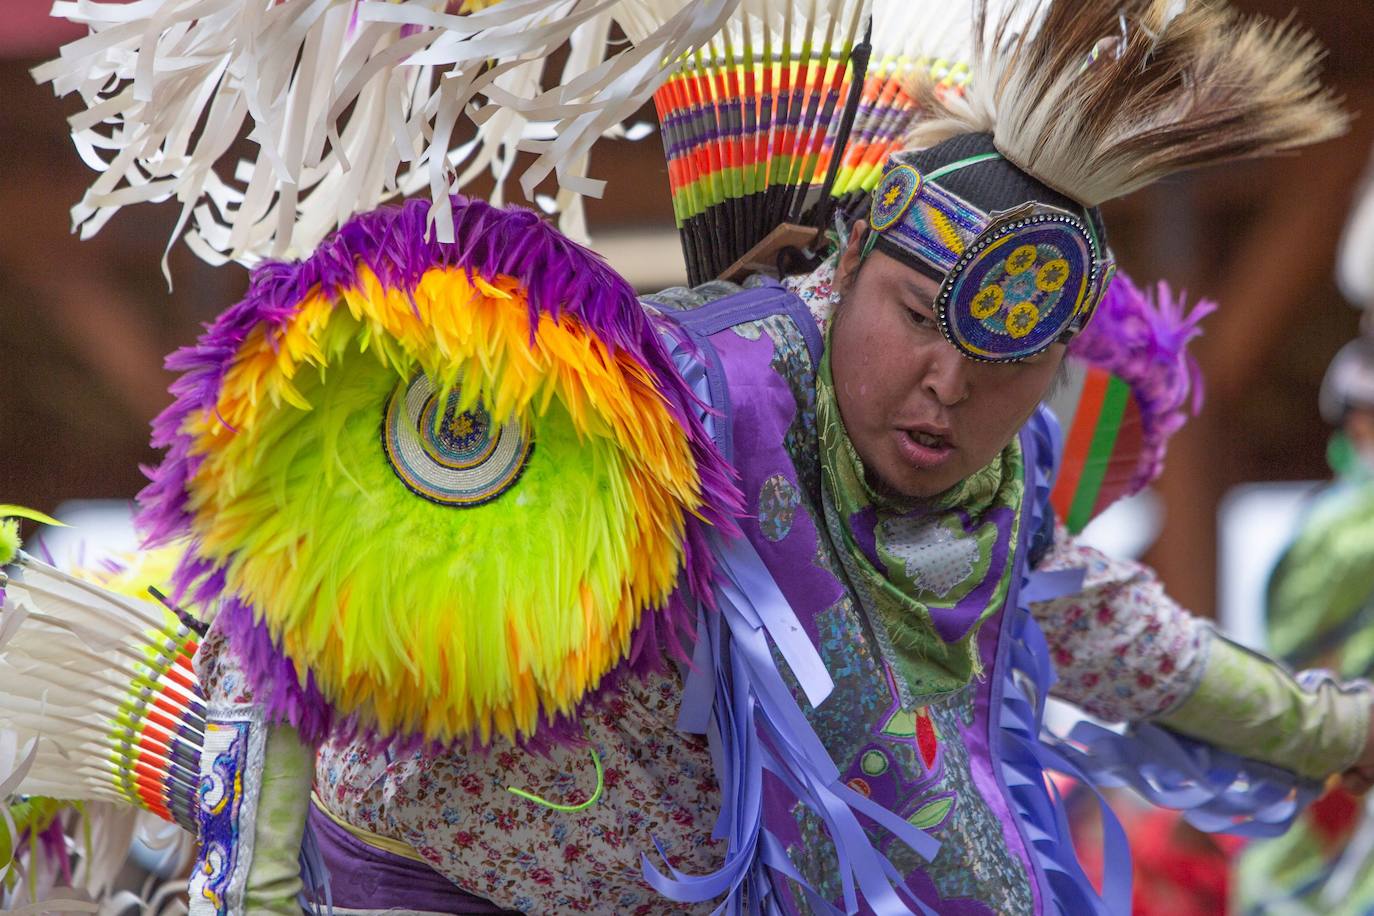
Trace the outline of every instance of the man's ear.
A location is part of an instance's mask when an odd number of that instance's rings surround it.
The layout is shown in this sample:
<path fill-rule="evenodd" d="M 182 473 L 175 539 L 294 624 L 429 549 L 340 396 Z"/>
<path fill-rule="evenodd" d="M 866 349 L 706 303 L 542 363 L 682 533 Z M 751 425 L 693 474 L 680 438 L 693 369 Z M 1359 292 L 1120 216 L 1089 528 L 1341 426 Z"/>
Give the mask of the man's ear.
<path fill-rule="evenodd" d="M 869 231 L 869 224 L 864 220 L 860 219 L 853 224 L 846 247 L 841 254 L 836 277 L 837 284 L 841 289 L 846 288 L 853 282 L 862 263 L 862 250 Z"/>

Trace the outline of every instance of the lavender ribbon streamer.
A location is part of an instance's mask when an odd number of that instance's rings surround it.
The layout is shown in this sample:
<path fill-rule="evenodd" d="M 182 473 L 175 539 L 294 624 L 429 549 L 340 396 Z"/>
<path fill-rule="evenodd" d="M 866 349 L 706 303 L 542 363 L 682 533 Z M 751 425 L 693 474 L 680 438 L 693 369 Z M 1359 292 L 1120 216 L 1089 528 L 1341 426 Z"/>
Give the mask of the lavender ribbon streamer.
<path fill-rule="evenodd" d="M 1087 722 L 1077 725 L 1065 741 L 1043 728 L 1044 700 L 1056 679 L 1047 643 L 1028 605 L 1081 590 L 1081 572 L 1029 573 L 1007 611 L 1010 643 L 1000 722 L 1005 740 L 1000 748 L 1003 774 L 1023 821 L 1023 831 L 1050 888 L 1054 903 L 1063 913 L 1131 913 L 1131 858 L 1126 834 L 1099 789 L 1127 786 L 1155 805 L 1183 810 L 1185 820 L 1202 830 L 1259 838 L 1280 834 L 1320 791 L 1320 785 L 1285 771 L 1218 750 L 1150 724 L 1137 724 L 1126 736 Z M 1104 838 L 1104 881 L 1100 897 L 1079 866 L 1063 806 L 1053 786 L 1045 793 L 1043 772 L 1051 770 L 1071 776 L 1093 793 L 1101 810 Z M 1048 518 L 1048 494 L 1054 479 L 1043 457 L 1057 453 L 1058 428 L 1052 417 L 1040 410 L 1028 425 L 1030 448 L 1042 461 L 1028 460 L 1026 466 L 1037 474 L 1028 529 L 1033 531 Z M 1017 672 L 1034 685 L 1034 701 L 1019 687 Z"/>
<path fill-rule="evenodd" d="M 717 612 L 700 614 L 697 642 L 679 722 L 696 725 L 707 721 L 724 804 L 713 835 L 728 841 L 726 860 L 719 870 L 707 876 L 688 876 L 668 865 L 664 875 L 645 857 L 641 866 L 646 882 L 674 902 L 699 903 L 726 896 L 715 912 L 752 913 L 774 912 L 778 906 L 773 873 L 795 880 L 813 906 L 825 902 L 794 868 L 777 838 L 764 825 L 764 771 L 771 773 L 822 820 L 835 844 L 845 912 L 934 914 L 898 889 L 904 878 L 873 845 L 857 816 L 868 816 L 928 861 L 938 853 L 939 844 L 931 837 L 843 784 L 839 771 L 781 675 L 770 647 L 770 638 L 790 665 L 807 697 L 823 700 L 834 686 L 822 661 L 752 544 L 743 539 L 714 544 L 718 556 Z M 826 901 L 823 912 L 840 912 Z"/>
<path fill-rule="evenodd" d="M 1071 731 L 1069 740 L 1084 747 L 1084 751 L 1065 745 L 1060 751 L 1090 774 L 1099 786 L 1127 786 L 1155 805 L 1184 811 L 1184 819 L 1201 831 L 1256 838 L 1276 836 L 1286 831 L 1300 812 L 1320 794 L 1322 787 L 1319 781 L 1304 779 L 1287 771 L 1220 750 L 1155 725 L 1139 724 L 1124 736 L 1091 723 L 1082 722 Z"/>
<path fill-rule="evenodd" d="M 308 818 L 305 825 L 299 857 L 302 891 L 297 897 L 303 913 L 308 913 L 312 916 L 333 916 L 332 890 L 330 876 L 317 836 Z"/>
<path fill-rule="evenodd" d="M 743 539 L 712 544 L 718 559 L 715 610 L 698 611 L 696 642 L 678 721 L 682 730 L 708 734 L 724 803 L 713 836 L 729 842 L 725 864 L 714 874 L 692 877 L 672 868 L 660 846 L 666 874 L 643 858 L 644 880 L 670 900 L 695 904 L 726 896 L 715 913 L 780 913 L 774 875 L 792 879 L 815 911 L 896 913 L 933 912 L 901 888 L 904 878 L 873 846 L 855 815 L 862 814 L 896 835 L 929 862 L 939 850 L 937 841 L 841 783 L 838 770 L 779 672 L 769 644 L 770 637 L 814 707 L 834 688 L 820 657 L 753 546 Z M 1063 913 L 1124 914 L 1131 912 L 1131 858 L 1126 834 L 1098 787 L 1129 786 L 1157 805 L 1187 809 L 1186 818 L 1201 829 L 1264 837 L 1283 830 L 1316 792 L 1290 774 L 1219 752 L 1147 724 L 1126 737 L 1085 723 L 1065 741 L 1043 729 L 1044 702 L 1056 678 L 1048 644 L 1028 605 L 1082 590 L 1082 572 L 1076 571 L 1025 574 L 1008 604 L 996 758 L 1008 796 L 1046 891 L 1046 905 Z M 768 771 L 822 819 L 835 844 L 845 910 L 824 899 L 800 876 L 777 837 L 764 826 L 763 773 Z M 1100 896 L 1079 865 L 1062 799 L 1045 774 L 1053 770 L 1073 777 L 1097 797 L 1104 832 L 1104 882 Z M 1052 521 L 1048 502 L 1060 434 L 1055 420 L 1043 409 L 1028 424 L 1025 438 L 1031 504 L 1023 521 L 1023 541 Z M 674 361 L 703 404 L 710 403 L 701 364 L 677 347 Z"/>
<path fill-rule="evenodd" d="M 1047 573 L 1031 572 L 1016 584 L 1015 593 L 1009 597 L 1004 624 L 1009 645 L 1003 668 L 999 723 L 1002 739 L 996 750 L 1000 770 L 1030 854 L 1043 878 L 1049 901 L 1062 914 L 1130 914 L 1131 874 L 1129 847 L 1124 829 L 1091 780 L 1059 754 L 1043 724 L 1044 704 L 1056 677 L 1046 641 L 1028 606 L 1033 602 L 1044 601 L 1082 590 L 1082 573 L 1077 571 Z M 1045 777 L 1050 769 L 1075 777 L 1093 792 L 1100 806 L 1104 844 L 1103 894 L 1099 895 L 1079 864 L 1064 806 L 1056 788 Z M 1054 417 L 1042 408 L 1030 419 L 1023 439 L 1030 505 L 1021 526 L 1024 541 L 1050 521 L 1049 497 L 1060 436 Z M 1021 686 L 1027 680 L 1034 688 L 1033 699 Z"/>

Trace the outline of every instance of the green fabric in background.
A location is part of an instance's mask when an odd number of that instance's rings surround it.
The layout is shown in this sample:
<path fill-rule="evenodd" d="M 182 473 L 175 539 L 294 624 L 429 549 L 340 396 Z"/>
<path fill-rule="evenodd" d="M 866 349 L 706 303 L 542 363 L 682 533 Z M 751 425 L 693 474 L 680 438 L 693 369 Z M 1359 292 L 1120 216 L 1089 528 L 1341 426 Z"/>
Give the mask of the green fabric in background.
<path fill-rule="evenodd" d="M 1266 611 L 1270 651 L 1297 667 L 1330 667 L 1345 678 L 1366 676 L 1374 665 L 1374 482 L 1362 477 L 1337 483 L 1320 497 L 1299 533 L 1276 566 L 1267 588 Z"/>

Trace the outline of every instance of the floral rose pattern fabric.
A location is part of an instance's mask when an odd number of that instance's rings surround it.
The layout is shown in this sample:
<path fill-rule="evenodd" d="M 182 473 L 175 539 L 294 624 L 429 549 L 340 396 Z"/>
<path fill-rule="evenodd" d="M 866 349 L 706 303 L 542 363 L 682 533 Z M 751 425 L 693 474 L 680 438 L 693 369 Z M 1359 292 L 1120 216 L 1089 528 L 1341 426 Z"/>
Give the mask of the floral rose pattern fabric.
<path fill-rule="evenodd" d="M 1039 570 L 1085 569 L 1083 592 L 1031 607 L 1045 634 L 1058 676 L 1053 695 L 1078 705 L 1091 714 L 1107 721 L 1126 722 L 1154 718 L 1173 710 L 1193 693 L 1202 678 L 1212 635 L 1211 625 L 1180 608 L 1164 591 L 1154 572 L 1142 564 L 1112 558 L 1077 542 L 1062 527 L 1057 530 L 1054 548 L 1040 562 Z"/>
<path fill-rule="evenodd" d="M 666 904 L 641 878 L 641 854 L 654 855 L 657 840 L 673 866 L 696 875 L 719 868 L 725 846 L 709 840 L 720 801 L 705 741 L 673 730 L 683 685 L 674 677 L 657 677 L 627 686 L 608 700 L 604 710 L 584 720 L 586 736 L 603 760 L 605 787 L 601 800 L 584 810 L 566 814 L 509 793 L 512 786 L 558 804 L 575 805 L 589 798 L 597 783 L 590 749 L 553 749 L 548 759 L 500 744 L 485 753 L 432 755 L 418 752 L 391 760 L 355 745 L 325 745 L 317 758 L 316 791 L 330 809 L 357 826 L 409 844 L 435 868 L 467 892 L 523 913 L 614 912 L 624 914 L 662 913 Z"/>

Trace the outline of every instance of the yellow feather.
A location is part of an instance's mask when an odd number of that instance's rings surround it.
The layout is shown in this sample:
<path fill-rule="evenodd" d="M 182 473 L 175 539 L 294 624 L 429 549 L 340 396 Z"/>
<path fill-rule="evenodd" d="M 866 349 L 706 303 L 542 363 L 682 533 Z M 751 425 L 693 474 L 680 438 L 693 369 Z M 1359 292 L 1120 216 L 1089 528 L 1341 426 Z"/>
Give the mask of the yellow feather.
<path fill-rule="evenodd" d="M 387 288 L 366 269 L 335 301 L 314 293 L 271 341 L 258 330 L 249 335 L 224 380 L 216 406 L 187 421 L 195 453 L 205 456 L 190 485 L 196 530 L 208 558 L 228 563 L 228 584 L 258 607 L 288 656 L 309 664 L 319 686 L 337 707 L 387 731 L 419 732 L 430 738 L 530 734 L 542 715 L 568 710 L 624 657 L 643 611 L 664 601 L 678 582 L 685 514 L 699 511 L 701 486 L 687 439 L 646 369 L 624 353 L 614 352 L 572 318 L 540 316 L 531 339 L 528 298 L 515 279 L 472 277 L 460 269 L 432 269 L 409 291 Z M 617 519 L 595 513 L 578 524 L 583 536 L 561 546 L 542 582 L 506 581 L 500 567 L 445 584 L 393 581 L 385 563 L 366 564 L 354 551 L 348 568 L 331 569 L 328 581 L 309 559 L 320 543 L 363 533 L 299 530 L 263 524 L 274 512 L 289 511 L 285 487 L 300 487 L 290 462 L 276 470 L 275 484 L 265 490 L 259 460 L 286 439 L 311 405 L 309 392 L 331 390 L 333 366 L 367 351 L 400 383 L 420 368 L 444 391 L 457 389 L 463 409 L 481 400 L 495 423 L 549 417 L 556 406 L 577 437 L 605 467 L 607 504 L 619 507 Z M 485 608 L 454 605 L 454 596 L 480 594 L 495 602 Z M 362 482 L 351 480 L 353 499 L 369 499 Z"/>

